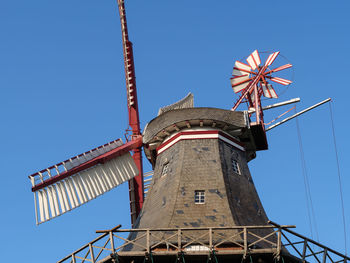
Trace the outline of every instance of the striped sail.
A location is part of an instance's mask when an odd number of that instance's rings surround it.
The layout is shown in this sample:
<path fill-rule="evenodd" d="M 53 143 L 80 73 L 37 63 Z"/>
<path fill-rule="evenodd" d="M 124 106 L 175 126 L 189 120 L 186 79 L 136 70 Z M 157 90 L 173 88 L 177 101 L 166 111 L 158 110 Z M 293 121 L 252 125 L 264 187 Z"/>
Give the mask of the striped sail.
<path fill-rule="evenodd" d="M 263 93 L 265 97 L 270 98 L 278 98 L 278 96 L 274 89 L 273 88 L 271 84 L 266 84 L 268 85 L 262 84 Z"/>
<path fill-rule="evenodd" d="M 65 213 L 86 203 L 138 175 L 138 170 L 128 150 L 120 151 L 119 150 L 123 144 L 122 140 L 117 140 L 55 165 L 30 176 L 32 183 L 35 201 L 36 223 L 40 224 Z"/>
<path fill-rule="evenodd" d="M 292 81 L 285 79 L 277 77 L 273 77 L 272 76 L 271 81 L 274 81 L 275 82 L 286 86 L 292 83 Z"/>
<path fill-rule="evenodd" d="M 237 93 L 241 91 L 247 87 L 249 83 L 252 79 L 249 75 L 244 75 L 240 76 L 236 76 L 230 79 L 231 81 L 231 85 L 235 93 Z"/>
<path fill-rule="evenodd" d="M 260 56 L 257 50 L 256 50 L 252 52 L 247 59 L 247 61 L 251 68 L 254 70 L 261 64 Z"/>
<path fill-rule="evenodd" d="M 270 66 L 274 61 L 276 59 L 280 52 L 278 51 L 279 52 L 275 52 L 271 54 L 270 54 L 265 63 L 265 66 Z"/>
<path fill-rule="evenodd" d="M 235 76 L 247 75 L 251 73 L 251 68 L 250 66 L 243 63 L 239 61 L 236 61 L 233 69 L 232 75 Z"/>

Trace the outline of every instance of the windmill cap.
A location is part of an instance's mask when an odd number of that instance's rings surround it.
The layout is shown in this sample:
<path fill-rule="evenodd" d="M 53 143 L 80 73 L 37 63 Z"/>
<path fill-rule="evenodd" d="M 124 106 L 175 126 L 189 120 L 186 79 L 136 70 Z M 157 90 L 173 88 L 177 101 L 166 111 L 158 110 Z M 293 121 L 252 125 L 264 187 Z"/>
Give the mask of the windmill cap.
<path fill-rule="evenodd" d="M 257 147 L 249 125 L 248 118 L 245 112 L 227 110 L 215 108 L 200 107 L 198 108 L 186 108 L 170 110 L 163 113 L 149 122 L 146 126 L 143 135 L 143 143 L 149 147 L 145 147 L 146 156 L 153 164 L 156 154 L 156 148 L 171 136 L 173 136 L 178 132 L 190 129 L 214 129 L 222 131 L 243 143 L 247 151 L 247 159 L 249 160 L 254 158 Z"/>

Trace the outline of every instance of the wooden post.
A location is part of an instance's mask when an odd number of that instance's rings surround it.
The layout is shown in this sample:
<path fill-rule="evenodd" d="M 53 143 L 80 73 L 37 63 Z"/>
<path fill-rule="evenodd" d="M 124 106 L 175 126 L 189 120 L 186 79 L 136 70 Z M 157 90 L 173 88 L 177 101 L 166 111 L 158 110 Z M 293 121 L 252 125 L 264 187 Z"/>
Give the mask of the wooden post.
<path fill-rule="evenodd" d="M 322 263 L 326 263 L 327 255 L 328 252 L 326 248 L 325 250 L 324 248 L 323 257 Z"/>
<path fill-rule="evenodd" d="M 248 247 L 247 234 L 247 228 L 245 227 L 243 228 L 244 234 L 244 256 L 243 256 L 245 259 L 248 251 Z"/>
<path fill-rule="evenodd" d="M 209 246 L 212 253 L 213 247 L 212 232 L 212 228 L 209 228 Z"/>
<path fill-rule="evenodd" d="M 147 252 L 149 255 L 150 251 L 150 231 L 148 228 L 146 231 L 146 240 Z"/>
<path fill-rule="evenodd" d="M 304 242 L 302 256 L 302 262 L 306 262 L 305 259 L 307 247 L 307 241 L 305 238 Z"/>
<path fill-rule="evenodd" d="M 114 242 L 113 236 L 113 232 L 111 230 L 109 234 L 110 235 L 109 239 L 110 237 L 111 249 L 112 253 L 115 253 Z"/>
<path fill-rule="evenodd" d="M 179 252 L 182 251 L 181 244 L 181 229 L 178 229 L 178 248 Z"/>
<path fill-rule="evenodd" d="M 282 246 L 281 241 L 282 243 L 281 238 L 281 230 L 282 232 L 281 228 L 278 229 L 277 242 L 277 258 L 278 262 L 280 260 L 281 246 Z"/>
<path fill-rule="evenodd" d="M 95 263 L 94 252 L 93 253 L 93 248 L 91 243 L 89 243 L 89 249 L 91 257 L 92 263 Z"/>

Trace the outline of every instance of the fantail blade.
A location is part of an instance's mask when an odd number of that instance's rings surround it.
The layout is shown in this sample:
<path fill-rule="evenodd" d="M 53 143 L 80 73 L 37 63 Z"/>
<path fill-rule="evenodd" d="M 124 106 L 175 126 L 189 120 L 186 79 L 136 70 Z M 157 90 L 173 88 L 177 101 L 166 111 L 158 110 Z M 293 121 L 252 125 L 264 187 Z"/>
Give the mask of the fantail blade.
<path fill-rule="evenodd" d="M 286 86 L 292 83 L 292 81 L 285 79 L 277 77 L 274 77 L 270 78 L 270 79 L 275 82 Z"/>
<path fill-rule="evenodd" d="M 270 66 L 274 61 L 280 52 L 278 51 L 279 52 L 275 52 L 269 55 L 269 56 L 265 63 L 265 66 Z"/>
<path fill-rule="evenodd" d="M 239 61 L 236 61 L 235 64 L 232 75 L 237 76 L 246 75 L 251 73 L 251 67 L 248 65 Z"/>
<path fill-rule="evenodd" d="M 247 59 L 247 61 L 251 68 L 254 70 L 261 64 L 261 62 L 259 54 L 257 50 L 256 50 L 252 52 Z"/>
<path fill-rule="evenodd" d="M 264 96 L 268 98 L 278 98 L 278 96 L 274 89 L 273 88 L 271 84 L 266 84 L 268 85 L 262 84 L 263 92 Z"/>

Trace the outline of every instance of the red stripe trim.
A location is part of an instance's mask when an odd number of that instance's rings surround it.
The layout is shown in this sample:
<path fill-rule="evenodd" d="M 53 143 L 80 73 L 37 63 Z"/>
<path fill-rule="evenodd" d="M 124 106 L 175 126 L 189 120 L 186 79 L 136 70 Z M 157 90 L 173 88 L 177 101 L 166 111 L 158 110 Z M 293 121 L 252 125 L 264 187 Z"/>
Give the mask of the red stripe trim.
<path fill-rule="evenodd" d="M 171 138 L 156 148 L 156 149 L 158 152 L 160 148 L 162 148 L 171 143 L 179 137 L 183 135 L 187 135 L 204 134 L 218 134 L 218 131 L 214 131 L 216 130 L 212 131 L 194 131 L 180 132 L 175 135 Z"/>
<path fill-rule="evenodd" d="M 219 135 L 220 135 L 226 138 L 227 139 L 228 139 L 244 148 L 245 148 L 245 145 L 239 141 L 232 137 L 220 131 L 219 130 Z"/>
<path fill-rule="evenodd" d="M 43 182 L 36 185 L 32 188 L 32 192 L 34 192 L 55 183 L 68 177 L 84 170 L 91 167 L 101 163 L 102 164 L 118 156 L 125 154 L 131 150 L 139 148 L 142 146 L 142 136 L 138 136 L 137 138 L 108 152 L 80 165 L 69 170 L 52 177 Z"/>
<path fill-rule="evenodd" d="M 174 141 L 181 136 L 186 135 L 201 135 L 205 134 L 210 135 L 220 135 L 233 142 L 239 145 L 244 148 L 245 147 L 243 143 L 242 143 L 230 136 L 220 131 L 216 130 L 209 130 L 205 131 L 186 131 L 180 132 L 178 133 L 168 140 L 160 145 L 156 148 L 157 152 L 161 149 L 172 143 Z M 183 140 L 202 139 L 209 139 L 207 138 L 189 138 L 185 139 L 180 139 Z"/>

